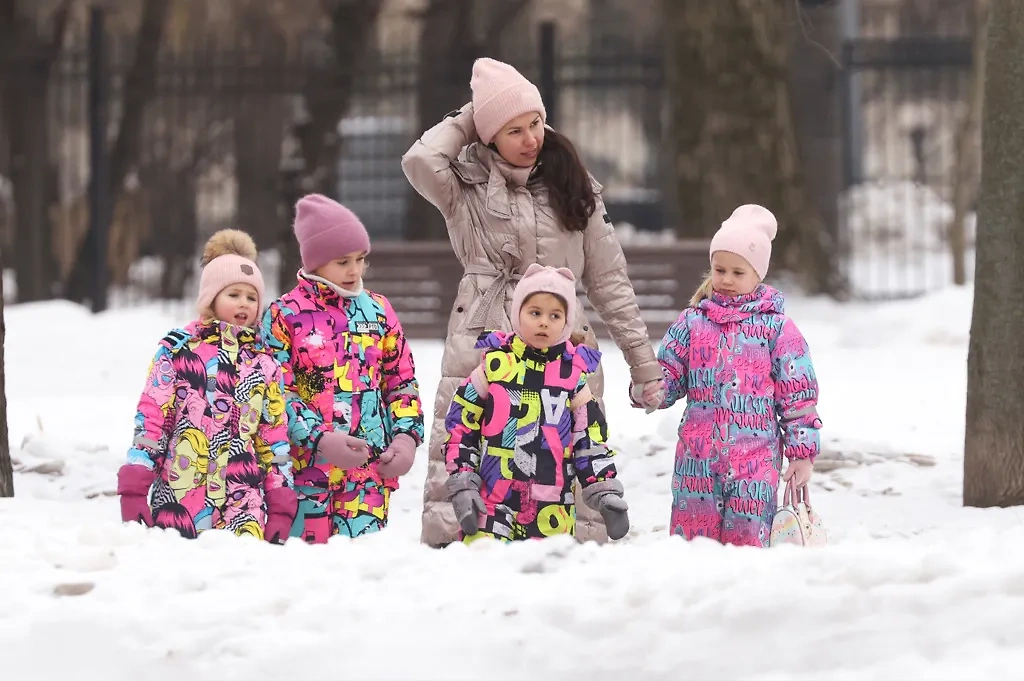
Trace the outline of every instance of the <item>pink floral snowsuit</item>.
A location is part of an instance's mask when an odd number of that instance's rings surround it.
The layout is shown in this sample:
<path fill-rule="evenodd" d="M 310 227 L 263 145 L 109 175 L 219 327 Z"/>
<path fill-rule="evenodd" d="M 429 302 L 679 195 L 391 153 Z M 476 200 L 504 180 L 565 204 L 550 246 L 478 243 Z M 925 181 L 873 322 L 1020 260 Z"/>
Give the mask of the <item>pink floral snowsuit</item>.
<path fill-rule="evenodd" d="M 696 306 L 685 309 L 664 337 L 658 355 L 667 383 L 667 394 L 660 408 L 668 408 L 684 396 L 688 402 L 680 425 L 673 480 L 673 503 L 670 532 L 688 538 L 703 536 L 736 545 L 767 546 L 776 508 L 783 453 L 790 459 L 815 459 L 819 451 L 821 422 L 817 414 L 818 386 L 807 344 L 794 322 L 783 313 L 784 297 L 775 289 L 762 283 L 749 295 L 730 298 L 716 293 Z"/>

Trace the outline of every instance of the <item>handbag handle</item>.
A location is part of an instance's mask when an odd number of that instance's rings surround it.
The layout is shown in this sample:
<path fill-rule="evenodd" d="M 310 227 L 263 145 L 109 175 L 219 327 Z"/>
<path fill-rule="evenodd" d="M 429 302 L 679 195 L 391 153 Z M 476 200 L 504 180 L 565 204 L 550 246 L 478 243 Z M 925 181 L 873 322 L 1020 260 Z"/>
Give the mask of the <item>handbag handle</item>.
<path fill-rule="evenodd" d="M 783 497 L 783 507 L 788 506 L 795 506 L 802 502 L 808 508 L 810 508 L 809 493 L 809 485 L 806 484 L 798 489 L 796 488 L 792 478 L 786 482 Z"/>

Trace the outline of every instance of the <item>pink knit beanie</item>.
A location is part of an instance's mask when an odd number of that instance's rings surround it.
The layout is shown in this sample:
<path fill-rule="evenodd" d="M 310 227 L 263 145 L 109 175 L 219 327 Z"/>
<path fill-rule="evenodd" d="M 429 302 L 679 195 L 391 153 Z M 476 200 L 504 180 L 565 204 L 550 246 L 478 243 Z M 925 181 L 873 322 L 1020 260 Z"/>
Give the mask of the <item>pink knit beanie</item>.
<path fill-rule="evenodd" d="M 775 216 L 766 208 L 753 204 L 745 204 L 738 207 L 722 225 L 710 242 L 709 257 L 719 250 L 742 256 L 753 268 L 762 281 L 765 277 L 768 271 L 771 254 L 771 243 L 777 233 L 777 222 Z"/>
<path fill-rule="evenodd" d="M 566 324 L 562 335 L 553 345 L 558 345 L 568 340 L 572 333 L 578 301 L 576 291 L 576 279 L 568 268 L 554 268 L 533 263 L 529 266 L 513 293 L 511 305 L 513 331 L 517 334 L 521 333 L 519 322 L 520 311 L 525 301 L 530 295 L 543 292 L 556 295 L 566 301 Z"/>
<path fill-rule="evenodd" d="M 206 243 L 201 262 L 203 268 L 201 272 L 197 300 L 197 309 L 200 316 L 212 316 L 213 303 L 217 295 L 230 285 L 241 283 L 252 285 L 257 291 L 257 316 L 262 307 L 264 296 L 264 283 L 261 271 L 256 264 L 257 250 L 252 237 L 246 233 L 236 229 L 225 229 L 214 233 Z"/>
<path fill-rule="evenodd" d="M 546 120 L 546 112 L 539 89 L 510 65 L 490 58 L 478 58 L 473 65 L 470 87 L 472 91 L 473 117 L 478 136 L 484 144 L 490 144 L 498 131 L 512 119 L 529 112 L 538 112 L 542 120 Z"/>
<path fill-rule="evenodd" d="M 310 274 L 331 261 L 350 253 L 370 251 L 370 240 L 366 229 L 354 212 L 334 200 L 319 194 L 310 194 L 301 198 L 296 205 L 296 215 L 293 227 L 299 246 L 303 269 L 306 273 Z"/>

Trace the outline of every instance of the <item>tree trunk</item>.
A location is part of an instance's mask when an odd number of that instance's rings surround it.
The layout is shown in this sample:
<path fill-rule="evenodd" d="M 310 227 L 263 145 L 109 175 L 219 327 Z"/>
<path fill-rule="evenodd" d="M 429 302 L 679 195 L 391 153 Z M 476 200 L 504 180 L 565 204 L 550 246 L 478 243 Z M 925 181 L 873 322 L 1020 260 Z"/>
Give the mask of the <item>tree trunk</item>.
<path fill-rule="evenodd" d="M 0 252 L 0 497 L 14 497 L 13 469 L 10 455 L 7 414 L 7 403 L 5 381 L 5 364 L 4 351 L 6 327 L 4 317 L 3 268 L 2 252 Z"/>
<path fill-rule="evenodd" d="M 985 63 L 984 99 L 982 107 L 982 178 L 979 198 L 974 302 L 969 344 L 963 488 L 964 505 L 982 507 L 1024 505 L 1024 398 L 1019 387 L 1024 383 L 1024 317 L 1018 311 L 1024 292 L 1024 166 L 1024 133 L 1018 113 L 1024 110 L 1024 4 L 1016 0 L 992 0 Z"/>
<path fill-rule="evenodd" d="M 155 94 L 157 62 L 165 24 L 171 0 L 145 0 L 133 62 L 125 78 L 123 90 L 123 112 L 119 124 L 118 133 L 110 155 L 109 186 L 113 195 L 111 205 L 116 205 L 120 198 L 126 177 L 139 158 L 142 128 L 146 106 Z M 81 302 L 89 296 L 89 282 L 93 280 L 92 269 L 96 264 L 95 243 L 99 236 L 91 224 L 79 247 L 75 264 L 67 280 L 66 295 L 69 299 Z"/>
<path fill-rule="evenodd" d="M 298 140 L 300 161 L 291 176 L 284 181 L 281 194 L 287 205 L 289 218 L 294 211 L 294 197 L 315 192 L 334 197 L 338 192 L 338 165 L 341 147 L 338 125 L 350 106 L 355 90 L 356 76 L 376 38 L 375 26 L 383 6 L 383 0 L 332 0 L 325 3 L 332 24 L 328 40 L 333 56 L 330 66 L 325 72 L 312 75 L 303 96 L 308 118 L 292 131 Z M 300 263 L 298 246 L 292 232 L 290 219 L 280 232 L 281 254 L 279 285 L 283 292 L 294 287 L 294 277 Z"/>
<path fill-rule="evenodd" d="M 975 24 L 972 53 L 973 63 L 966 112 L 958 133 L 956 164 L 954 171 L 953 202 L 954 214 L 949 231 L 949 237 L 953 267 L 954 285 L 961 286 L 966 285 L 966 218 L 976 191 L 976 175 L 979 159 L 978 135 L 982 112 L 985 74 L 985 54 L 987 46 L 987 25 L 990 0 L 975 0 Z"/>
<path fill-rule="evenodd" d="M 771 209 L 781 225 L 774 246 L 774 268 L 794 270 L 812 292 L 836 293 L 842 288 L 830 237 L 812 200 L 797 143 L 789 77 L 790 47 L 797 29 L 797 4 L 790 0 L 663 0 L 662 8 L 667 34 L 667 69 L 671 114 L 671 147 L 680 219 L 677 232 L 681 237 L 710 236 L 738 205 L 757 202 Z"/>

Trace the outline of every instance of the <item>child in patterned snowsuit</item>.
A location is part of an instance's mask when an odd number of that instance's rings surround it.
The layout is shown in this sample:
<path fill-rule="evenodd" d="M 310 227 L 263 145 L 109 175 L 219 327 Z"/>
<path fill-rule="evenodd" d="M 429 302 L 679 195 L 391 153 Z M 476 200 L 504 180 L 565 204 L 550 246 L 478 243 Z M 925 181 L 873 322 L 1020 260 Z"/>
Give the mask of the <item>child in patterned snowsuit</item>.
<path fill-rule="evenodd" d="M 410 471 L 417 446 L 422 442 L 424 425 L 413 358 L 396 313 L 385 296 L 363 289 L 362 277 L 370 244 L 366 229 L 353 212 L 327 197 L 313 194 L 298 200 L 294 225 L 302 261 L 297 286 L 270 305 L 263 321 L 264 335 L 283 368 L 292 455 L 299 508 L 291 534 L 311 543 L 325 543 L 332 535 L 354 537 L 381 530 L 387 525 L 390 494 L 398 488 L 398 478 Z"/>
<path fill-rule="evenodd" d="M 692 300 L 664 337 L 658 355 L 668 386 L 659 408 L 668 408 L 684 396 L 688 402 L 680 425 L 673 480 L 673 503 L 670 532 L 689 539 L 702 535 L 733 545 L 768 546 L 780 478 L 797 489 L 807 484 L 819 449 L 821 422 L 817 414 L 818 386 L 808 347 L 796 324 L 784 314 L 784 298 L 778 290 L 761 283 L 767 271 L 777 224 L 773 215 L 760 205 L 739 206 L 710 241 L 711 271 Z M 641 385 L 630 387 L 634 406 L 639 406 Z M 784 477 L 782 471 L 783 454 L 789 461 Z"/>
<path fill-rule="evenodd" d="M 296 511 L 297 499 L 291 483 L 291 471 L 280 369 L 255 333 L 264 293 L 262 274 L 256 264 L 256 246 L 247 234 L 236 230 L 222 230 L 211 237 L 204 250 L 197 305 L 201 319 L 165 335 L 152 362 L 136 414 L 134 443 L 117 475 L 122 519 L 176 530 L 189 539 L 208 529 L 223 529 L 280 543 L 286 539 Z"/>
<path fill-rule="evenodd" d="M 482 334 L 476 346 L 484 351 L 482 363 L 457 389 L 446 418 L 445 466 L 450 475 L 446 487 L 466 544 L 484 536 L 509 541 L 539 538 L 575 532 L 575 505 L 571 486 L 575 475 L 580 481 L 585 504 L 603 514 L 611 539 L 619 539 L 628 532 L 627 507 L 612 458 L 614 453 L 606 444 L 607 429 L 604 416 L 585 379 L 596 369 L 601 353 L 585 346 L 576 346 L 569 340 L 571 328 L 565 321 L 573 318 L 577 301 L 574 276 L 568 269 L 555 269 L 534 264 L 528 268 L 512 296 L 513 334 L 495 332 Z"/>

